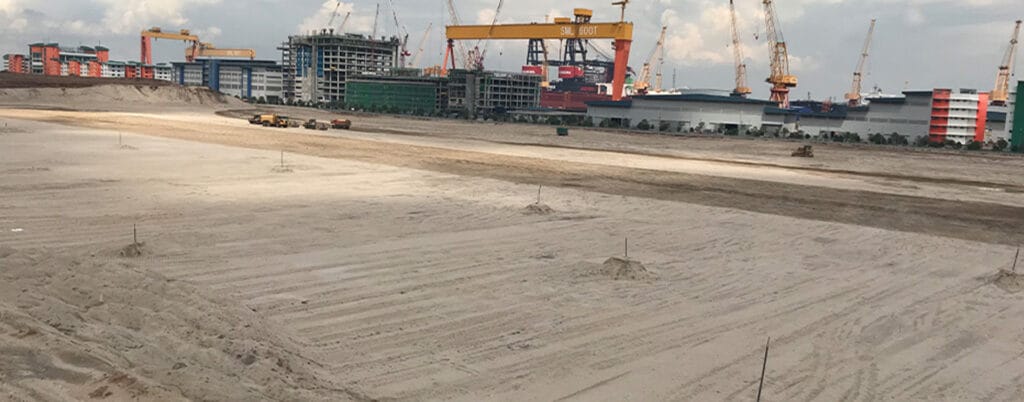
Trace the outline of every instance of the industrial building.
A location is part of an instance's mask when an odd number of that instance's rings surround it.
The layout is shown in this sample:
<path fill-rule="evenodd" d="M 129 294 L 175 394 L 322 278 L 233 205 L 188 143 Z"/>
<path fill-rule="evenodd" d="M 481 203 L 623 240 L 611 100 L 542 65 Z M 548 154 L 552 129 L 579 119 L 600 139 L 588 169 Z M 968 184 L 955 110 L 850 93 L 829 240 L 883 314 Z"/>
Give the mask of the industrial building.
<path fill-rule="evenodd" d="M 282 54 L 283 95 L 286 99 L 321 102 L 344 102 L 345 98 L 346 83 L 348 79 L 367 74 L 376 74 L 383 75 L 398 66 L 400 41 L 397 37 L 376 39 L 356 34 L 337 34 L 332 30 L 323 30 L 315 34 L 290 36 L 279 48 Z"/>
<path fill-rule="evenodd" d="M 631 100 L 617 101 L 597 101 L 588 103 L 587 116 L 591 118 L 595 124 L 617 127 L 635 127 L 645 120 L 654 127 L 667 127 L 667 131 L 681 131 L 700 130 L 719 131 L 738 130 L 743 133 L 752 128 L 756 129 L 764 125 L 764 110 L 775 103 L 767 101 L 703 93 L 691 93 L 678 95 L 634 96 Z"/>
<path fill-rule="evenodd" d="M 954 141 L 961 144 L 992 139 L 988 125 L 988 93 L 967 89 L 936 89 L 932 91 L 906 91 L 900 96 L 878 96 L 865 98 L 868 103 L 863 106 L 833 105 L 827 103 L 793 101 L 791 109 L 778 108 L 774 102 L 711 93 L 650 96 L 636 96 L 630 100 L 618 102 L 589 102 L 587 115 L 597 124 L 634 127 L 646 120 L 650 126 L 675 131 L 700 130 L 743 133 L 751 129 L 765 129 L 768 133 L 784 129 L 793 132 L 800 131 L 813 136 L 824 136 L 853 133 L 865 138 L 872 134 L 887 134 L 895 133 L 913 138 L 927 135 L 932 142 Z"/>
<path fill-rule="evenodd" d="M 56 43 L 35 43 L 29 45 L 28 55 L 10 54 L 4 56 L 4 61 L 8 72 L 55 76 L 69 76 L 92 77 L 157 79 L 170 80 L 169 66 L 157 66 L 135 62 L 122 62 L 109 60 L 109 49 L 102 46 L 94 46 L 62 47 Z"/>
<path fill-rule="evenodd" d="M 271 103 L 275 103 L 283 99 L 283 82 L 282 67 L 275 62 L 267 60 L 207 59 L 197 59 L 192 62 L 171 62 L 170 73 L 171 81 L 181 85 L 192 86 L 204 86 L 216 91 L 233 96 L 250 99 L 262 98 Z"/>

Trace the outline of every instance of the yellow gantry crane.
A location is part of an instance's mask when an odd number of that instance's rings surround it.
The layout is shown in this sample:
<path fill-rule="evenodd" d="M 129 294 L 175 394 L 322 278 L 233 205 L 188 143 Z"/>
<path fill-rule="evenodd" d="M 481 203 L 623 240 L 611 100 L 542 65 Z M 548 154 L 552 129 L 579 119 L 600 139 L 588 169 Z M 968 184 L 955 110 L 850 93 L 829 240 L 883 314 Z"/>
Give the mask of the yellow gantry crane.
<path fill-rule="evenodd" d="M 1013 70 L 1015 66 L 1015 54 L 1022 22 L 1021 20 L 1017 20 L 1015 24 L 1015 28 L 1011 38 L 1009 46 L 1001 64 L 997 76 L 996 85 L 991 96 L 993 104 L 1001 106 L 1006 104 L 1008 98 L 1009 84 L 1010 79 L 1013 74 Z"/>
<path fill-rule="evenodd" d="M 762 0 L 765 15 L 766 33 L 770 54 L 770 75 L 765 81 L 772 84 L 770 100 L 778 104 L 779 108 L 789 108 L 789 89 L 797 86 L 797 77 L 790 73 L 787 45 L 780 28 L 772 0 Z"/>
<path fill-rule="evenodd" d="M 641 94 L 647 93 L 651 86 L 650 80 L 651 76 L 651 65 L 657 55 L 663 56 L 664 43 L 667 27 L 663 26 L 655 46 L 650 53 L 642 66 L 641 71 L 634 83 L 634 90 Z M 654 88 L 656 92 L 661 90 L 661 73 L 659 64 L 657 75 L 658 79 Z"/>
<path fill-rule="evenodd" d="M 177 32 L 163 32 L 158 26 L 141 32 L 141 51 L 140 62 L 145 65 L 153 64 L 152 55 L 152 39 L 164 39 L 185 41 L 189 45 L 185 50 L 185 60 L 188 62 L 194 62 L 197 57 L 233 57 L 254 59 L 256 55 L 254 49 L 242 49 L 218 48 L 209 43 L 201 42 L 199 36 L 192 34 L 188 29 L 183 29 Z"/>
<path fill-rule="evenodd" d="M 187 48 L 185 58 L 187 62 L 193 62 L 195 58 L 198 49 L 199 37 L 192 34 L 188 29 L 183 29 L 178 32 L 163 32 L 161 28 L 156 27 L 147 30 L 141 31 L 141 51 L 140 62 L 145 65 L 149 65 L 153 64 L 152 55 L 152 39 L 163 39 L 184 41 L 190 46 Z"/>
<path fill-rule="evenodd" d="M 737 20 L 734 0 L 730 0 L 731 27 L 732 41 L 735 69 L 735 87 L 733 91 L 733 95 L 744 97 L 753 91 L 747 86 L 746 77 L 746 66 L 743 55 L 738 33 Z"/>
<path fill-rule="evenodd" d="M 255 59 L 256 54 L 254 49 L 232 48 L 217 48 L 212 44 L 199 41 L 197 49 L 186 49 L 186 55 L 193 54 L 197 57 L 202 57 L 219 58 L 226 57 Z"/>
<path fill-rule="evenodd" d="M 622 100 L 626 73 L 633 32 L 633 24 L 622 20 L 610 23 L 586 22 L 576 22 L 565 19 L 555 19 L 554 23 L 497 24 L 491 25 L 451 25 L 446 27 L 446 34 L 448 45 L 442 67 L 442 75 L 447 75 L 448 67 L 455 68 L 455 42 L 465 40 L 511 40 L 552 39 L 560 40 L 575 39 L 580 40 L 613 39 L 615 52 L 613 81 L 612 86 L 612 100 Z M 625 7 L 626 1 L 617 1 L 614 5 Z M 577 9 L 576 13 L 593 11 L 583 9 Z"/>
<path fill-rule="evenodd" d="M 861 104 L 862 77 L 866 62 L 869 56 L 869 52 L 876 23 L 876 19 L 872 19 L 870 25 L 867 36 L 864 43 L 858 64 L 853 74 L 853 80 L 851 90 L 845 97 L 848 101 L 849 106 L 857 106 Z"/>

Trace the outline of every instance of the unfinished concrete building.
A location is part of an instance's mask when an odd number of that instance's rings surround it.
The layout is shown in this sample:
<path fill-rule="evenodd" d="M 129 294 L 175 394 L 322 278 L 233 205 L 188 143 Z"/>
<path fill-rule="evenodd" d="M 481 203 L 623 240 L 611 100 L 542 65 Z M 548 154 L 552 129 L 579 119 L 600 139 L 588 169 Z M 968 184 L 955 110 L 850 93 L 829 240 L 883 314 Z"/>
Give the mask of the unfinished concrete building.
<path fill-rule="evenodd" d="M 533 74 L 510 73 L 487 71 L 474 71 L 458 69 L 449 72 L 449 111 L 465 111 L 471 116 L 482 114 L 501 113 L 511 110 L 522 110 L 535 108 L 539 107 L 542 77 Z"/>
<path fill-rule="evenodd" d="M 323 30 L 318 33 L 292 36 L 279 48 L 282 52 L 283 93 L 286 99 L 329 103 L 344 101 L 346 80 L 368 74 L 383 74 L 396 67 L 398 62 L 400 41 L 398 38 L 378 39 L 356 34 L 337 34 L 332 30 Z"/>

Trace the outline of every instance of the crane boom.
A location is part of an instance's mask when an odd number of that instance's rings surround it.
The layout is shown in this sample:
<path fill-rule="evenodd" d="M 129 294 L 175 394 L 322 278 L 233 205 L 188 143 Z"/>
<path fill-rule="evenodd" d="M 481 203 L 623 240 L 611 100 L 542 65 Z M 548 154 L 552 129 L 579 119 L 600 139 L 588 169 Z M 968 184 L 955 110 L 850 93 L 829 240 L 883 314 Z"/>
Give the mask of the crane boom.
<path fill-rule="evenodd" d="M 853 79 L 851 91 L 845 95 L 850 106 L 858 106 L 861 102 L 861 95 L 863 71 L 869 55 L 870 46 L 872 41 L 876 20 L 872 18 L 867 36 L 864 43 L 859 61 L 853 74 Z"/>
<path fill-rule="evenodd" d="M 997 76 L 996 85 L 992 93 L 992 103 L 998 105 L 1005 105 L 1008 98 L 1009 84 L 1010 78 L 1014 75 L 1016 47 L 1017 47 L 1022 21 L 1018 19 L 1015 24 L 1015 28 L 1011 38 L 1009 46 L 1001 64 Z"/>
<path fill-rule="evenodd" d="M 659 54 L 663 48 L 664 40 L 667 28 L 666 26 L 663 26 L 660 33 L 659 38 L 655 46 L 645 60 L 643 66 L 639 75 L 634 83 L 634 89 L 641 93 L 646 93 L 651 86 L 650 82 L 651 74 L 651 64 L 654 60 L 655 56 Z M 656 87 L 656 91 L 661 89 Z"/>
<path fill-rule="evenodd" d="M 351 11 L 350 11 L 346 13 L 346 15 L 343 20 L 339 26 L 338 31 L 340 33 L 344 33 L 344 29 L 350 19 L 351 13 Z"/>
<path fill-rule="evenodd" d="M 734 2 L 734 0 L 730 0 L 731 26 L 732 41 L 735 69 L 735 86 L 733 94 L 739 96 L 744 97 L 752 92 L 746 82 L 746 66 L 743 55 L 738 32 L 736 12 Z"/>
<path fill-rule="evenodd" d="M 409 65 L 409 67 L 415 67 L 418 65 L 422 55 L 424 53 L 425 45 L 429 37 L 432 27 L 432 23 L 429 23 L 425 31 L 423 36 L 420 41 L 418 47 L 417 52 L 414 56 L 413 59 Z"/>
<path fill-rule="evenodd" d="M 371 38 L 375 38 L 377 36 L 378 28 L 378 24 L 380 8 L 380 3 L 378 2 L 376 6 L 376 8 L 374 20 L 372 28 Z"/>
<path fill-rule="evenodd" d="M 220 58 L 224 57 L 247 58 L 251 60 L 255 59 L 256 55 L 255 50 L 251 49 L 237 48 L 216 48 L 213 44 L 200 42 L 198 44 L 198 49 L 186 49 L 186 55 L 191 52 L 197 57 L 201 57 Z"/>
<path fill-rule="evenodd" d="M 770 64 L 771 74 L 765 81 L 772 84 L 770 100 L 777 103 L 782 108 L 789 108 L 789 89 L 797 86 L 797 77 L 790 74 L 790 70 L 787 45 L 778 22 L 773 1 L 769 0 L 762 0 L 765 15 L 766 33 L 770 54 Z"/>
<path fill-rule="evenodd" d="M 334 21 L 338 15 L 338 11 L 340 7 L 342 2 L 340 0 L 336 2 L 336 5 L 329 20 L 327 24 L 327 28 L 333 26 Z"/>

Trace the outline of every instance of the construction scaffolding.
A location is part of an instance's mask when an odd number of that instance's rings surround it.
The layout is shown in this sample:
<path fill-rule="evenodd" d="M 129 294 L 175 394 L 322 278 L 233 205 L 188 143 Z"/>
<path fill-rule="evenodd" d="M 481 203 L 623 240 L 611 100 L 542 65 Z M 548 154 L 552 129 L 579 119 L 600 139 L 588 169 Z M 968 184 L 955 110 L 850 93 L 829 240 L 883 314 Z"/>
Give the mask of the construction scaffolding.
<path fill-rule="evenodd" d="M 367 76 L 358 78 L 349 79 L 346 84 L 345 106 L 370 111 L 397 113 L 410 113 L 419 115 L 443 113 L 449 104 L 447 78 L 437 77 L 390 76 L 392 77 Z"/>
<path fill-rule="evenodd" d="M 344 101 L 346 84 L 348 79 L 370 74 L 385 74 L 397 67 L 401 42 L 398 38 L 377 39 L 355 34 L 337 34 L 332 30 L 323 30 L 316 34 L 291 36 L 279 49 L 282 53 L 282 64 L 284 95 L 286 99 L 328 103 Z"/>

